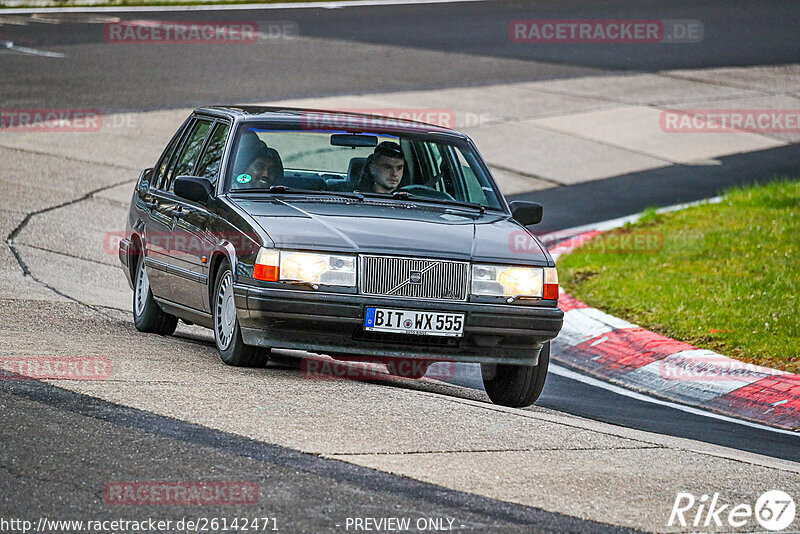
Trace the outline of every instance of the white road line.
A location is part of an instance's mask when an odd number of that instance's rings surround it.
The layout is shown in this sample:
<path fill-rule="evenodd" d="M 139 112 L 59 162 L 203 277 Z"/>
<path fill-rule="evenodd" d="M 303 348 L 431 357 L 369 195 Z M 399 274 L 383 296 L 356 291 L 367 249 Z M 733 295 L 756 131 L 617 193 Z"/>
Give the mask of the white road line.
<path fill-rule="evenodd" d="M 551 359 L 549 366 L 549 372 L 567 379 L 571 379 L 621 395 L 638 400 L 683 411 L 694 415 L 698 415 L 768 431 L 796 436 L 800 436 L 800 432 L 796 432 L 767 426 L 752 422 L 718 414 L 689 406 L 660 399 L 600 380 L 568 369 L 555 363 Z M 483 390 L 483 386 L 478 372 L 472 376 L 468 373 L 462 371 L 460 380 L 446 379 L 430 379 L 435 381 L 439 381 L 472 389 Z"/>
<path fill-rule="evenodd" d="M 389 6 L 427 4 L 478 2 L 485 2 L 489 0 L 346 0 L 345 1 L 281 3 L 267 4 L 240 4 L 164 6 L 139 6 L 117 7 L 112 6 L 92 7 L 44 7 L 12 8 L 0 10 L 1 14 L 23 14 L 57 12 L 121 12 L 210 11 L 299 9 L 335 9 L 365 6 Z"/>
<path fill-rule="evenodd" d="M 771 427 L 722 415 L 696 408 L 652 397 L 576 372 L 556 364 L 551 361 L 548 371 L 565 378 L 571 379 L 621 395 L 645 402 L 667 407 L 693 414 L 720 420 L 771 432 L 800 436 L 800 433 L 783 429 Z"/>
<path fill-rule="evenodd" d="M 17 46 L 11 41 L 0 41 L 0 49 L 5 49 L 23 54 L 57 58 L 64 58 L 66 54 L 37 50 L 32 48 Z"/>
<path fill-rule="evenodd" d="M 592 223 L 565 229 L 555 231 L 540 235 L 540 239 L 555 235 L 564 238 L 590 231 L 606 231 L 624 226 L 625 224 L 636 222 L 642 216 L 642 212 L 610 220 Z M 699 205 L 720 203 L 722 199 L 721 195 L 715 197 L 658 208 L 655 210 L 657 214 L 661 214 L 680 210 Z"/>

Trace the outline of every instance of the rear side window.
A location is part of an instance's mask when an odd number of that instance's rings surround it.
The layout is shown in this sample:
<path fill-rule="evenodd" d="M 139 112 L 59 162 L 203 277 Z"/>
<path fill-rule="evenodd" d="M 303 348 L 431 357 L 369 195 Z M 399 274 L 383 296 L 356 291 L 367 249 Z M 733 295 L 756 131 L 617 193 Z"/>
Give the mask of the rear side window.
<path fill-rule="evenodd" d="M 163 180 L 168 166 L 172 157 L 180 143 L 184 131 L 180 131 L 171 141 L 165 150 L 159 162 L 154 170 L 151 182 L 152 186 L 159 189 L 163 189 L 164 184 Z"/>
<path fill-rule="evenodd" d="M 211 134 L 207 145 L 201 157 L 198 165 L 196 171 L 197 176 L 205 177 L 215 184 L 217 180 L 223 152 L 230 126 L 229 124 L 223 123 L 217 123 L 214 128 Z"/>
<path fill-rule="evenodd" d="M 168 186 L 167 190 L 172 191 L 174 187 L 174 178 L 178 176 L 187 175 L 191 174 L 196 164 L 205 140 L 211 125 L 211 121 L 205 120 L 198 120 L 195 123 L 186 141 L 183 145 L 180 153 L 173 168 L 170 168 L 167 173 Z"/>

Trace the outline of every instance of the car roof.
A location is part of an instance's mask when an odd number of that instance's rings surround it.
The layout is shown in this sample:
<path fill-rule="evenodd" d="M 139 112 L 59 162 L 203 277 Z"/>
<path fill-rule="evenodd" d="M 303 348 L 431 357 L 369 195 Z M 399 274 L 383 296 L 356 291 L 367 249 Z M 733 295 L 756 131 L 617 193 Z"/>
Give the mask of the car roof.
<path fill-rule="evenodd" d="M 408 133 L 428 133 L 450 135 L 465 139 L 466 135 L 456 130 L 432 124 L 412 120 L 358 112 L 285 107 L 259 106 L 210 106 L 195 109 L 195 113 L 222 114 L 241 121 L 273 121 L 277 123 L 294 124 L 309 130 L 335 130 Z M 411 112 L 420 110 L 408 110 Z"/>

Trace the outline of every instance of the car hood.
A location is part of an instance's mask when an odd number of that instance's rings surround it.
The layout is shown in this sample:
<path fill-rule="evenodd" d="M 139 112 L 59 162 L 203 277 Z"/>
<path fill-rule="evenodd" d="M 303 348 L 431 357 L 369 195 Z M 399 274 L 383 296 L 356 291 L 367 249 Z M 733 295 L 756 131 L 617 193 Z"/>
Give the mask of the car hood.
<path fill-rule="evenodd" d="M 553 262 L 528 231 L 504 214 L 488 212 L 481 215 L 476 211 L 457 209 L 444 209 L 438 205 L 415 204 L 408 202 L 366 200 L 361 202 L 332 197 L 307 199 L 286 199 L 253 200 L 235 199 L 236 203 L 250 214 L 279 248 L 422 256 L 467 260 L 545 265 Z"/>

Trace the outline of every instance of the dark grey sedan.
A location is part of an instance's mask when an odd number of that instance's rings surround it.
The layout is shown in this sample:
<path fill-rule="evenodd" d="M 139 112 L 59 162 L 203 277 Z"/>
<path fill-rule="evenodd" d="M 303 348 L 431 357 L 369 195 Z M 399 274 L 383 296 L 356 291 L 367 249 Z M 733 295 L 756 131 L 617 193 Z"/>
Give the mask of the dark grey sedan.
<path fill-rule="evenodd" d="M 456 131 L 432 125 L 363 114 L 267 107 L 213 107 L 196 109 L 175 134 L 153 168 L 143 170 L 136 185 L 119 254 L 133 291 L 133 316 L 137 329 L 169 336 L 179 320 L 212 328 L 222 361 L 235 366 L 263 366 L 273 348 L 300 349 L 326 354 L 340 360 L 382 361 L 393 375 L 422 377 L 432 362 L 480 362 L 486 391 L 496 404 L 527 407 L 538 398 L 546 378 L 550 343 L 562 326 L 563 314 L 557 306 L 558 284 L 554 261 L 526 226 L 540 222 L 543 207 L 531 202 L 506 202 L 470 138 Z"/>

